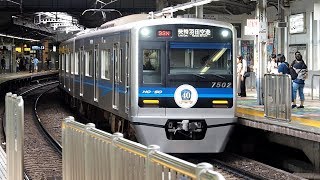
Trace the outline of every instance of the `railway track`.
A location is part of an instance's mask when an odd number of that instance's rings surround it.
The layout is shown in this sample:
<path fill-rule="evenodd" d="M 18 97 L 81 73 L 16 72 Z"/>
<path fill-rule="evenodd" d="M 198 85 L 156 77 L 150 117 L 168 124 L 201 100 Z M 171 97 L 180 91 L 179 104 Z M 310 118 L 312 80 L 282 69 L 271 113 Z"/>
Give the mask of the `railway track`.
<path fill-rule="evenodd" d="M 33 88 L 24 89 L 20 94 L 24 96 L 25 102 L 25 132 L 26 136 L 25 145 L 25 169 L 26 175 L 25 179 L 62 179 L 62 168 L 61 147 L 56 146 L 52 149 L 52 144 L 61 144 L 61 121 L 66 117 L 73 114 L 70 112 L 66 113 L 66 107 L 61 106 L 58 102 L 52 103 L 54 100 L 59 101 L 56 97 L 60 94 L 54 90 L 54 85 L 47 87 L 48 84 L 44 85 L 38 85 Z M 207 155 L 189 159 L 190 158 L 182 158 L 193 163 L 206 162 L 210 163 L 214 166 L 214 170 L 222 174 L 227 179 L 302 179 L 302 178 L 252 160 L 232 154 L 223 153 L 212 157 L 211 155 Z M 51 136 L 51 141 L 43 137 L 43 134 Z M 37 104 L 41 102 L 41 106 Z M 30 105 L 34 103 L 34 107 Z M 39 131 L 39 126 L 42 129 Z"/>
<path fill-rule="evenodd" d="M 25 95 L 24 94 L 25 106 L 25 143 L 24 148 L 25 153 L 24 158 L 24 168 L 27 175 L 28 173 L 29 179 L 48 179 L 52 178 L 57 179 L 62 179 L 62 161 L 61 148 L 60 150 L 56 147 L 52 145 L 52 140 L 44 128 L 42 128 L 39 117 L 37 111 L 37 104 L 40 96 L 45 92 L 57 86 L 57 82 L 52 85 L 48 85 L 32 90 Z"/>
<path fill-rule="evenodd" d="M 224 153 L 217 155 L 201 155 L 200 157 L 189 159 L 190 158 L 181 158 L 194 163 L 206 162 L 210 163 L 214 166 L 214 170 L 220 173 L 227 179 L 266 179 L 301 179 L 301 178 L 275 168 L 266 165 L 249 159 L 232 154 Z M 56 140 L 61 142 L 61 121 L 66 117 L 73 114 L 70 112 L 66 112 L 67 108 L 62 105 L 58 103 L 51 103 L 57 101 L 58 92 L 52 92 L 44 95 L 43 99 L 48 101 L 40 101 L 41 103 L 39 115 L 43 120 L 41 121 L 45 127 Z M 52 122 L 56 122 L 53 125 Z"/>
<path fill-rule="evenodd" d="M 21 89 L 17 94 L 23 96 L 25 105 L 25 113 L 24 126 L 25 131 L 24 146 L 24 165 L 25 179 L 62 179 L 62 161 L 61 148 L 59 153 L 58 148 L 52 146 L 52 141 L 46 132 L 45 128 L 42 128 L 40 120 L 37 111 L 37 104 L 40 96 L 45 92 L 57 86 L 58 81 L 54 81 L 43 84 L 39 84 L 31 87 Z"/>
<path fill-rule="evenodd" d="M 268 179 L 286 180 L 290 179 L 291 180 L 299 180 L 303 178 L 276 168 L 270 166 L 235 154 L 227 153 L 223 153 L 219 154 L 205 154 L 197 155 L 197 158 L 192 157 L 184 157 L 180 154 L 181 158 L 194 163 L 207 162 L 213 165 L 214 170 L 222 174 L 227 180 L 239 179 L 270 180 Z"/>

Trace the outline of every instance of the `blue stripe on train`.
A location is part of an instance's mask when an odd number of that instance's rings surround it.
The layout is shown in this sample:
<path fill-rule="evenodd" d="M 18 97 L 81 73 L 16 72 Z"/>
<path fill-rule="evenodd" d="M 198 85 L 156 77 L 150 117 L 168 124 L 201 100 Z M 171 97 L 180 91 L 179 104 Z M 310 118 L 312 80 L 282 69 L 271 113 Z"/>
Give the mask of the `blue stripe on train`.
<path fill-rule="evenodd" d="M 139 90 L 139 97 L 148 97 L 161 98 L 174 97 L 174 95 L 176 88 L 171 88 L 155 87 L 149 88 L 151 87 L 140 87 Z M 233 98 L 233 89 L 231 88 L 196 88 L 198 95 L 199 98 Z"/>
<path fill-rule="evenodd" d="M 139 97 L 146 98 L 146 97 L 153 98 L 173 98 L 176 88 L 153 87 L 152 87 L 140 87 L 139 90 Z M 199 98 L 233 98 L 233 89 L 231 88 L 196 88 L 198 95 Z M 98 87 L 102 90 L 102 96 L 104 96 L 110 92 L 112 91 L 112 85 L 110 82 L 106 81 L 99 81 Z M 84 81 L 84 85 L 91 86 L 93 86 L 93 80 L 89 79 L 90 78 L 85 78 Z M 125 93 L 124 87 L 122 86 L 121 86 L 116 90 L 120 93 Z M 75 82 L 80 84 L 79 78 L 76 78 Z"/>

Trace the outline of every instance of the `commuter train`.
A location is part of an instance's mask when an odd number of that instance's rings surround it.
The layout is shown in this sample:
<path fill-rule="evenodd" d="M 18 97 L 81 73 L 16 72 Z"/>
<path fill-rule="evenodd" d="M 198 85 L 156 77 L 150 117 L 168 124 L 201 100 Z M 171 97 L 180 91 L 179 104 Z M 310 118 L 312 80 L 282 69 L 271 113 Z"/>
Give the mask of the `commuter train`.
<path fill-rule="evenodd" d="M 132 15 L 109 22 L 94 30 L 79 33 L 72 38 L 61 43 L 59 47 L 60 71 L 59 69 L 60 87 L 71 104 L 84 114 L 92 116 L 95 122 L 100 117 L 102 122 L 108 124 L 112 132 L 121 132 L 130 139 L 134 138 L 140 143 L 147 145 L 155 144 L 160 146 L 161 151 L 169 153 L 213 153 L 223 151 L 236 122 L 235 112 L 236 106 L 235 96 L 236 92 L 235 37 L 235 29 L 231 24 L 211 20 L 187 18 L 174 18 L 148 19 L 146 15 Z"/>

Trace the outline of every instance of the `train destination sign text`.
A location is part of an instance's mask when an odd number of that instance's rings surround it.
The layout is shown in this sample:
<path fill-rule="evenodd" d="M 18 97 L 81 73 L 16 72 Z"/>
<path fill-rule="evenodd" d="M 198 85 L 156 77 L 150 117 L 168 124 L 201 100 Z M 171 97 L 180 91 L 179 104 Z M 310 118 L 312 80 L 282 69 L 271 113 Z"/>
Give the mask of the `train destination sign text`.
<path fill-rule="evenodd" d="M 210 29 L 189 29 L 191 28 L 185 29 L 179 28 L 178 31 L 178 37 L 202 37 L 206 38 L 207 37 L 211 37 L 211 33 L 212 34 Z"/>

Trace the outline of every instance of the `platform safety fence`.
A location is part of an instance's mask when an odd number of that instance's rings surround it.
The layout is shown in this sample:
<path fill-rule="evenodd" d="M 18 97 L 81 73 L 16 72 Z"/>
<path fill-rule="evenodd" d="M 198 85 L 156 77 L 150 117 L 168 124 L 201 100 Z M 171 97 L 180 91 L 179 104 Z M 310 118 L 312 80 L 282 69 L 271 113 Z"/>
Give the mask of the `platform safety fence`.
<path fill-rule="evenodd" d="M 318 85 L 319 83 L 319 89 L 318 96 L 320 101 L 320 74 L 313 74 L 311 80 L 311 97 L 313 101 L 314 97 L 314 92 L 313 94 L 314 90 L 314 79 L 315 77 L 319 77 L 318 80 L 319 78 L 318 82 L 319 81 Z"/>
<path fill-rule="evenodd" d="M 278 120 L 291 121 L 291 116 L 292 88 L 292 84 L 291 77 L 290 75 L 276 74 L 265 74 L 264 77 L 264 84 L 263 88 L 264 96 L 264 109 L 265 117 L 270 118 L 276 119 Z"/>
<path fill-rule="evenodd" d="M 23 157 L 24 135 L 24 102 L 22 97 L 11 93 L 7 93 L 5 99 L 5 119 L 6 145 L 7 167 L 7 179 L 12 180 L 19 180 L 23 179 L 23 161 L 24 161 Z"/>
<path fill-rule="evenodd" d="M 175 179 L 180 180 L 191 180 L 195 179 L 206 180 L 221 180 L 225 178 L 219 173 L 213 171 L 213 165 L 206 163 L 201 163 L 197 165 L 191 163 L 166 154 L 160 151 L 160 147 L 156 145 L 151 145 L 147 147 L 138 143 L 125 139 L 121 133 L 110 134 L 100 130 L 96 129 L 94 124 L 90 123 L 85 125 L 75 121 L 73 117 L 67 117 L 63 123 L 62 128 L 63 154 L 63 179 L 66 180 L 171 180 Z"/>

